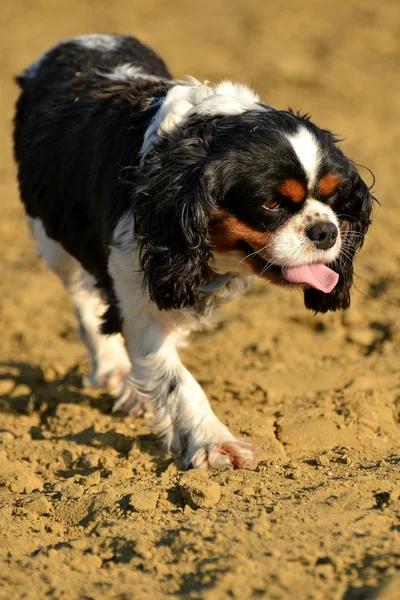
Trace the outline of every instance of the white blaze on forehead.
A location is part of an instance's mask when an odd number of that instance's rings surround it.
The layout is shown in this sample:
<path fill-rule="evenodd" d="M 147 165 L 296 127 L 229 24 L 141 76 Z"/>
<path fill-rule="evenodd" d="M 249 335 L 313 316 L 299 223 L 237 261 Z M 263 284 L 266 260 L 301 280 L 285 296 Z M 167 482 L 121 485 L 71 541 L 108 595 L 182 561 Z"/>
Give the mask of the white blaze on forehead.
<path fill-rule="evenodd" d="M 310 130 L 305 127 L 302 127 L 294 134 L 286 136 L 293 148 L 307 176 L 309 189 L 313 186 L 317 177 L 317 173 L 320 162 L 319 148 L 318 141 Z"/>
<path fill-rule="evenodd" d="M 245 85 L 225 81 L 215 86 L 211 86 L 206 83 L 201 83 L 191 77 L 188 82 L 178 82 L 167 94 L 163 102 L 146 132 L 141 150 L 142 161 L 161 135 L 172 132 L 175 128 L 182 126 L 187 119 L 196 114 L 201 116 L 224 115 L 233 115 L 242 113 L 248 110 L 267 110 L 259 104 L 260 100 L 258 95 Z"/>

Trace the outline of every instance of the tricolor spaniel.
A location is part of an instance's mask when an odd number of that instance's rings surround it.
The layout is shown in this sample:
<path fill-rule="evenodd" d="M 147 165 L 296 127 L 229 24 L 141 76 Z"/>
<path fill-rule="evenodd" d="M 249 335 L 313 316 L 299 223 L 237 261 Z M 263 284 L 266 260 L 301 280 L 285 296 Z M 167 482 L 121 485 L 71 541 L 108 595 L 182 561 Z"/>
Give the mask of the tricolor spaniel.
<path fill-rule="evenodd" d="M 173 80 L 163 61 L 153 51 L 132 37 L 120 35 L 86 35 L 60 42 L 17 78 L 22 91 L 18 101 L 15 122 L 15 149 L 21 195 L 40 254 L 69 291 L 80 325 L 80 333 L 93 361 L 88 384 L 105 388 L 116 397 L 115 409 L 137 415 L 154 414 L 153 428 L 161 435 L 167 449 L 186 467 L 202 468 L 249 467 L 256 463 L 257 447 L 235 438 L 214 414 L 202 389 L 180 361 L 177 349 L 191 331 L 204 325 L 217 307 L 244 293 L 255 275 L 283 287 L 298 287 L 304 291 L 305 307 L 322 312 L 348 308 L 353 276 L 353 260 L 370 223 L 372 197 L 351 160 L 343 155 L 334 136 L 311 122 L 307 116 L 268 107 L 249 87 L 225 81 L 215 86 L 191 78 L 186 81 Z"/>

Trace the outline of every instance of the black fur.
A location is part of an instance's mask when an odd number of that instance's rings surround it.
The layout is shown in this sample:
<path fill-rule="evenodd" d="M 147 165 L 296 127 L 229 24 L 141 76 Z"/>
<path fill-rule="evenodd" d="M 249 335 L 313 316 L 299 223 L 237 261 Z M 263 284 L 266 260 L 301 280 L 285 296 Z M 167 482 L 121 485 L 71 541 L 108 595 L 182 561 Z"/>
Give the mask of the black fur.
<path fill-rule="evenodd" d="M 131 182 L 125 182 L 125 170 L 138 164 L 138 155 L 146 128 L 157 108 L 157 98 L 163 98 L 170 85 L 170 75 L 163 61 L 152 51 L 132 37 L 118 36 L 122 45 L 114 52 L 103 52 L 83 47 L 72 41 L 61 44 L 45 55 L 34 77 L 29 77 L 29 70 L 17 79 L 23 91 L 17 103 L 14 136 L 14 145 L 21 196 L 28 215 L 42 220 L 48 236 L 56 240 L 94 276 L 111 307 L 106 315 L 105 334 L 120 330 L 120 320 L 107 264 L 112 233 L 122 213 L 130 207 Z M 99 75 L 99 71 L 106 73 L 122 63 L 129 62 L 139 65 L 153 74 L 165 78 L 157 82 L 138 80 L 134 87 L 129 82 L 113 81 Z"/>
<path fill-rule="evenodd" d="M 180 308 L 194 305 L 197 301 L 199 287 L 206 282 L 208 274 L 208 262 L 212 256 L 208 233 L 209 218 L 216 206 L 212 196 L 212 189 L 206 171 L 209 155 L 210 136 L 195 135 L 189 130 L 168 137 L 158 145 L 157 151 L 152 153 L 141 172 L 137 183 L 138 187 L 133 197 L 133 208 L 135 216 L 135 233 L 139 241 L 140 253 L 145 282 L 148 286 L 151 299 L 162 309 Z"/>
<path fill-rule="evenodd" d="M 322 312 L 348 307 L 353 274 L 352 259 L 368 227 L 371 208 L 371 195 L 352 164 L 341 152 L 330 132 L 317 128 L 308 118 L 288 111 L 248 111 L 234 116 L 214 115 L 208 118 L 193 117 L 184 125 L 158 140 L 141 167 L 138 156 L 145 132 L 164 97 L 174 83 L 163 61 L 150 49 L 129 36 L 116 36 L 118 48 L 106 52 L 67 41 L 48 52 L 34 69 L 29 69 L 18 79 L 22 92 L 17 105 L 14 140 L 21 196 L 29 216 L 41 218 L 49 237 L 55 239 L 94 276 L 108 303 L 104 333 L 120 331 L 118 307 L 107 265 L 110 244 L 115 227 L 124 212 L 132 209 L 144 280 L 152 299 L 160 309 L 192 307 L 198 303 L 200 287 L 207 282 L 212 251 L 209 235 L 209 221 L 218 206 L 256 228 L 273 232 L 299 210 L 298 206 L 283 203 L 279 211 L 268 213 L 262 206 L 274 197 L 278 185 L 288 176 L 306 182 L 306 176 L 285 134 L 295 133 L 301 125 L 313 131 L 322 151 L 321 173 L 334 172 L 343 177 L 343 184 L 331 201 L 348 239 L 344 252 L 332 267 L 340 273 L 339 283 L 330 295 L 306 288 L 305 301 L 307 307 Z M 126 62 L 138 65 L 147 73 L 158 76 L 159 80 L 113 81 L 101 75 Z"/>

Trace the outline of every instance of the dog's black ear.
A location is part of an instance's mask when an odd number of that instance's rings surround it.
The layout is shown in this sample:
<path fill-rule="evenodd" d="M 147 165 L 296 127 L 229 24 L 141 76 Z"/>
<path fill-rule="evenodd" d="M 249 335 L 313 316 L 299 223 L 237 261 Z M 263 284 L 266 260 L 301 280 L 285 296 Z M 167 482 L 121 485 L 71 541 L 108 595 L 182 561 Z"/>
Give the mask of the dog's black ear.
<path fill-rule="evenodd" d="M 150 297 L 160 309 L 176 309 L 194 305 L 197 299 L 199 287 L 207 281 L 208 263 L 212 255 L 208 232 L 209 218 L 214 208 L 211 192 L 205 171 L 207 151 L 204 136 L 180 140 L 170 146 L 163 142 L 147 160 L 141 171 L 140 180 L 133 199 L 135 224 L 135 233 L 139 241 L 140 264 L 144 274 L 144 282 L 148 289 Z"/>
<path fill-rule="evenodd" d="M 349 175 L 341 190 L 333 208 L 339 220 L 342 239 L 342 249 L 336 261 L 329 266 L 339 274 L 339 281 L 331 293 L 327 294 L 311 288 L 307 288 L 304 293 L 304 299 L 306 307 L 315 311 L 324 313 L 328 311 L 334 311 L 348 308 L 350 304 L 350 292 L 353 282 L 353 271 L 355 254 L 362 247 L 370 222 L 373 197 L 364 181 L 362 180 L 353 164 L 351 162 Z"/>

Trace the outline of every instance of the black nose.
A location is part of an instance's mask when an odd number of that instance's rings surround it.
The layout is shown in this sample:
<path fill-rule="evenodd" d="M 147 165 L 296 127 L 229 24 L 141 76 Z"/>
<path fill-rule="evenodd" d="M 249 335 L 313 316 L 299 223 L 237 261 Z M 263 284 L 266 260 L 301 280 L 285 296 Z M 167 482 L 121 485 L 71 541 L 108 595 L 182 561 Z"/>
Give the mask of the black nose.
<path fill-rule="evenodd" d="M 319 222 L 313 225 L 308 229 L 306 231 L 307 236 L 313 241 L 318 249 L 326 250 L 333 247 L 336 241 L 338 234 L 338 230 L 335 224 L 330 222 L 325 221 L 323 222 Z"/>

